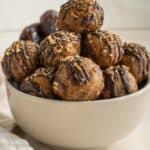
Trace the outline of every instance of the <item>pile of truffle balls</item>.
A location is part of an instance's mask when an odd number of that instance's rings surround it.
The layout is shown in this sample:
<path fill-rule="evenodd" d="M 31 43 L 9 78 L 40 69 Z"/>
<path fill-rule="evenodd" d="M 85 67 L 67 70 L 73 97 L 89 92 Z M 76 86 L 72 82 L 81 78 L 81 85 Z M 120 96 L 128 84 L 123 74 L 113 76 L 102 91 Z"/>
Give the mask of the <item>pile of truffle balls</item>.
<path fill-rule="evenodd" d="M 36 96 L 48 98 L 72 101 L 81 101 L 113 98 L 122 96 L 136 92 L 148 82 L 150 66 L 150 59 L 145 47 L 134 43 L 126 43 L 122 42 L 119 36 L 110 32 L 101 30 L 104 19 L 104 12 L 102 8 L 96 0 L 70 0 L 62 5 L 59 13 L 53 10 L 47 11 L 41 16 L 40 23 L 36 23 L 24 28 L 23 32 L 21 33 L 20 40 L 12 43 L 10 47 L 6 49 L 2 63 L 2 67 L 6 77 L 9 82 L 23 92 Z"/>

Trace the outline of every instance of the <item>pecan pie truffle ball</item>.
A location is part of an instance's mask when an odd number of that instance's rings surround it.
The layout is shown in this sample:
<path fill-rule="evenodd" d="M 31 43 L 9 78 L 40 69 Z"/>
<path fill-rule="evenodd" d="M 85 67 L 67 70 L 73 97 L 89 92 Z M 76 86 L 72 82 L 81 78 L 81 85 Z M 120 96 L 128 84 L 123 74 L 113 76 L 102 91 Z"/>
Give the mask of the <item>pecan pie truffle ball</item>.
<path fill-rule="evenodd" d="M 143 82 L 141 81 L 147 80 L 149 75 L 150 69 L 150 59 L 145 47 L 138 44 L 132 43 L 125 43 L 123 49 L 124 47 L 125 55 L 124 54 L 123 58 L 121 63 L 129 67 L 130 68 L 130 72 L 134 75 L 138 83 Z"/>
<path fill-rule="evenodd" d="M 32 24 L 24 28 L 21 34 L 19 39 L 22 40 L 26 41 L 29 40 L 31 41 L 39 44 L 44 38 L 44 37 L 41 32 L 40 25 L 39 23 L 35 23 L 33 24 Z"/>
<path fill-rule="evenodd" d="M 111 33 L 110 33 L 106 31 L 102 31 L 98 30 L 98 31 L 92 33 L 88 33 L 86 37 L 85 36 L 83 51 L 83 55 L 92 59 L 99 65 L 100 65 L 100 67 L 104 68 L 115 65 L 116 64 L 121 61 L 122 58 L 124 53 L 123 49 L 123 45 L 121 40 L 120 39 L 118 35 Z"/>
<path fill-rule="evenodd" d="M 103 9 L 98 3 L 96 0 L 69 0 L 69 1 L 62 5 L 61 8 L 57 22 L 57 26 L 59 30 L 67 30 L 72 31 L 78 33 L 82 33 L 91 31 L 95 31 L 96 29 L 100 29 L 103 24 L 104 17 L 104 13 Z"/>
<path fill-rule="evenodd" d="M 58 17 L 58 12 L 54 10 L 49 10 L 45 12 L 40 18 L 41 27 L 42 33 L 46 36 L 47 36 L 52 33 L 56 31 L 56 21 Z"/>
<path fill-rule="evenodd" d="M 52 83 L 55 69 L 52 67 L 50 68 L 40 68 L 38 69 L 32 74 L 26 78 L 24 80 L 21 84 L 20 87 L 21 91 L 22 91 L 31 95 L 37 96 L 40 97 L 51 98 L 53 97 L 52 88 Z"/>
<path fill-rule="evenodd" d="M 20 82 L 21 81 L 36 69 L 38 64 L 39 50 L 39 49 L 38 45 L 30 41 L 15 41 L 10 47 L 6 49 L 5 54 L 2 61 L 2 67 L 7 79 L 10 81 Z"/>
<path fill-rule="evenodd" d="M 104 81 L 103 74 L 101 70 L 98 65 L 97 65 L 91 60 L 90 59 L 78 56 L 68 56 L 64 61 L 59 67 L 55 75 L 53 85 L 53 89 L 54 93 L 62 99 L 65 100 L 72 101 L 76 100 L 77 101 L 94 100 L 98 98 L 102 91 L 104 87 Z"/>
<path fill-rule="evenodd" d="M 71 33 L 63 31 L 58 31 L 54 33 L 53 33 L 47 37 L 44 41 L 41 42 L 40 47 L 40 59 L 41 65 L 46 67 L 49 66 L 55 65 L 55 66 L 59 65 L 59 64 L 65 57 L 70 56 L 79 55 L 80 53 L 80 37 L 76 35 L 73 33 Z"/>
<path fill-rule="evenodd" d="M 129 68 L 125 66 L 121 65 L 123 66 L 112 66 L 108 68 L 104 71 L 105 85 L 105 87 L 101 95 L 102 98 L 111 98 L 125 96 L 125 95 L 133 93 L 137 91 L 138 89 L 137 83 L 136 80 L 133 75 L 129 72 Z"/>

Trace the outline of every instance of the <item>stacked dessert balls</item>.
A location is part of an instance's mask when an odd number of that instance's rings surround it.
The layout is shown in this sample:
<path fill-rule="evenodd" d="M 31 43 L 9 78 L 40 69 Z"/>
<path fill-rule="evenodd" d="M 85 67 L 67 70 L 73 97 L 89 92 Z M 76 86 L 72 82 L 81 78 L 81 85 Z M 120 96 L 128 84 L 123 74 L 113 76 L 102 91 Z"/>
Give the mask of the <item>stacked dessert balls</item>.
<path fill-rule="evenodd" d="M 40 23 L 33 24 L 25 28 L 21 34 L 20 41 L 14 42 L 6 51 L 2 63 L 3 70 L 9 83 L 15 83 L 21 91 L 35 96 L 72 101 L 79 101 L 114 98 L 122 96 L 136 92 L 148 81 L 150 68 L 150 59 L 145 47 L 134 43 L 124 43 L 117 34 L 101 30 L 104 19 L 104 13 L 103 9 L 96 0 L 70 0 L 62 5 L 58 15 L 56 11 L 52 10 L 46 12 L 41 16 Z"/>

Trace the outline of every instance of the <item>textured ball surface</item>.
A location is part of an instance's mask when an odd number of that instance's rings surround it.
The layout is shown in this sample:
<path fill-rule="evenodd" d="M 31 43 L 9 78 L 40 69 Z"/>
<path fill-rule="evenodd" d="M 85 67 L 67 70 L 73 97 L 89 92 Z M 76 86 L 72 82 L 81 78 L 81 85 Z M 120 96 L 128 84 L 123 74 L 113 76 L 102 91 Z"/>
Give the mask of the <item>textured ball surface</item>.
<path fill-rule="evenodd" d="M 29 94 L 36 96 L 50 98 L 54 97 L 53 96 L 52 87 L 52 83 L 55 69 L 53 67 L 51 68 L 40 68 L 38 69 L 32 74 L 25 79 L 24 80 L 21 84 L 20 87 L 21 91 L 22 91 Z"/>
<path fill-rule="evenodd" d="M 60 9 L 59 16 L 57 22 L 57 26 L 59 30 L 66 30 L 78 33 L 82 33 L 91 31 L 95 31 L 96 29 L 100 29 L 103 24 L 104 16 L 104 12 L 101 6 L 99 6 L 98 2 L 95 0 L 70 0 L 61 6 L 61 11 Z"/>
<path fill-rule="evenodd" d="M 72 57 L 67 57 L 65 61 L 60 65 L 57 71 L 54 79 L 53 86 L 54 93 L 62 99 L 65 100 L 74 100 L 78 101 L 91 100 L 95 100 L 100 97 L 99 96 L 104 87 L 104 81 L 103 74 L 101 70 L 98 65 L 97 65 L 91 60 L 90 59 L 78 56 L 73 57 L 71 56 Z"/>
<path fill-rule="evenodd" d="M 104 98 L 111 98 L 124 96 L 135 92 L 139 89 L 138 88 L 137 83 L 134 76 L 129 72 L 129 68 L 125 66 L 112 66 L 108 68 L 104 71 L 105 85 L 105 87 L 102 93 L 101 97 Z"/>
<path fill-rule="evenodd" d="M 125 43 L 123 49 L 124 47 L 125 55 L 124 54 L 123 58 L 121 63 L 129 67 L 130 68 L 130 72 L 134 75 L 138 83 L 143 82 L 141 81 L 147 80 L 150 72 L 150 60 L 148 52 L 147 52 L 145 47 L 138 44 L 132 43 Z"/>
<path fill-rule="evenodd" d="M 63 59 L 68 56 L 80 55 L 80 36 L 76 35 L 73 33 L 62 31 L 58 31 L 54 33 L 53 33 L 47 37 L 44 41 L 41 42 L 40 47 L 40 59 L 41 65 L 47 67 L 47 66 L 51 66 L 53 65 L 58 66 Z"/>
<path fill-rule="evenodd" d="M 92 32 L 87 34 L 84 40 L 83 45 L 83 55 L 90 58 L 103 68 L 107 68 L 107 67 L 115 65 L 120 62 L 122 58 L 124 53 L 123 49 L 123 45 L 121 40 L 119 36 L 115 34 L 106 31 L 102 31 L 98 30 L 99 31 Z"/>
<path fill-rule="evenodd" d="M 36 69 L 38 65 L 39 53 L 39 49 L 38 45 L 30 41 L 19 41 L 12 43 L 12 45 L 8 48 L 6 49 L 2 62 L 2 67 L 7 79 L 11 81 L 21 82 L 19 81 L 21 81 Z"/>

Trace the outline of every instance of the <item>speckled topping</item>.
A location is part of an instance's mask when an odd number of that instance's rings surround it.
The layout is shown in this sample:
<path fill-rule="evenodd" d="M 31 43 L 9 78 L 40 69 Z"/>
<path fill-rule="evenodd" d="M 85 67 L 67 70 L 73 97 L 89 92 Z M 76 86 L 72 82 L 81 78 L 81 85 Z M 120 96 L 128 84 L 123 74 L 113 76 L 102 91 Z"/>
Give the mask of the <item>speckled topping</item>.
<path fill-rule="evenodd" d="M 76 33 L 62 31 L 58 31 L 50 35 L 42 42 L 41 41 L 40 47 L 40 51 L 41 55 L 40 56 L 41 64 L 47 67 L 48 66 L 52 64 L 53 65 L 57 65 L 61 60 L 67 56 L 73 55 L 80 54 L 80 36 L 75 34 Z"/>
<path fill-rule="evenodd" d="M 96 0 L 69 0 L 69 1 L 62 5 L 60 11 L 59 16 L 57 20 L 57 26 L 59 30 L 66 30 L 78 33 L 83 33 L 91 31 L 95 31 L 97 29 L 101 28 L 102 24 L 103 26 L 104 17 L 104 13 L 103 9 Z"/>
<path fill-rule="evenodd" d="M 93 33 L 89 33 L 87 36 L 88 39 L 90 43 L 93 42 L 95 42 L 91 40 L 92 36 L 96 36 L 104 42 L 103 53 L 105 53 L 105 48 L 106 48 L 108 47 L 110 51 L 110 56 L 112 52 L 113 53 L 112 51 L 115 49 L 122 49 L 123 44 L 122 41 L 121 41 L 119 36 L 113 33 L 106 31 L 98 30 Z M 123 51 L 124 50 L 120 51 L 121 53 L 122 56 Z"/>
<path fill-rule="evenodd" d="M 26 93 L 36 96 L 42 97 L 51 98 L 53 97 L 52 86 L 53 78 L 55 69 L 53 67 L 51 68 L 41 68 L 37 69 L 34 73 L 29 76 L 22 82 L 21 81 L 20 88 L 21 90 Z"/>
<path fill-rule="evenodd" d="M 53 50 L 50 52 L 58 53 L 62 52 L 64 44 L 75 41 L 78 42 L 80 42 L 80 36 L 78 36 L 71 32 L 72 33 L 68 32 L 62 31 L 58 31 L 50 35 L 41 43 L 40 48 L 42 52 L 42 54 L 46 53 L 50 50 L 45 48 L 49 46 L 51 46 L 51 50 Z"/>
<path fill-rule="evenodd" d="M 6 49 L 5 54 L 6 56 L 10 56 L 14 54 L 19 53 L 24 50 L 25 47 L 32 48 L 32 45 L 34 47 L 38 47 L 38 45 L 32 42 L 28 41 L 16 41 L 15 43 L 14 41 L 10 47 Z"/>
<path fill-rule="evenodd" d="M 95 64 L 92 60 L 84 57 L 76 56 L 72 57 L 68 56 L 61 64 L 57 70 L 55 74 L 53 85 L 53 90 L 56 96 L 60 97 L 61 99 L 68 100 L 75 100 L 79 101 L 86 100 L 94 100 L 98 98 L 104 87 L 104 80 L 102 71 L 99 67 L 99 66 Z"/>
<path fill-rule="evenodd" d="M 78 36 L 74 33 L 72 32 L 58 31 L 48 36 L 47 39 L 50 44 L 56 44 L 60 42 L 62 43 L 65 42 L 63 43 L 74 41 L 80 41 L 80 37 L 78 34 Z"/>
<path fill-rule="evenodd" d="M 74 8 L 72 7 L 76 8 L 89 9 L 90 5 L 91 6 L 96 8 L 98 5 L 98 4 L 97 0 L 69 0 L 68 2 L 63 5 L 62 5 L 61 9 L 65 9 Z"/>
<path fill-rule="evenodd" d="M 124 43 L 123 49 L 124 47 L 125 54 L 122 60 L 122 64 L 129 66 L 130 70 L 134 75 L 136 78 L 138 82 L 142 82 L 144 80 L 148 78 L 148 76 L 150 69 L 150 60 L 148 52 L 147 52 L 145 47 L 139 44 L 133 43 Z"/>
<path fill-rule="evenodd" d="M 115 65 L 120 62 L 123 56 L 124 52 L 123 48 L 123 44 L 119 36 L 113 33 L 107 31 L 103 31 L 97 30 L 98 31 L 88 33 L 83 42 L 83 55 L 87 57 L 89 57 L 103 68 L 107 68 L 107 67 Z"/>
<path fill-rule="evenodd" d="M 55 70 L 54 67 L 50 67 L 52 68 L 39 68 L 31 75 L 24 80 L 26 81 L 30 81 L 34 79 L 35 77 L 42 76 L 48 78 L 50 80 L 52 80 L 54 73 Z"/>
<path fill-rule="evenodd" d="M 14 41 L 10 47 L 6 49 L 2 62 L 2 67 L 5 74 L 8 80 L 19 82 L 23 80 L 27 75 L 31 73 L 36 69 L 38 65 L 39 51 L 39 46 L 36 44 L 30 41 L 16 41 L 15 43 Z"/>

